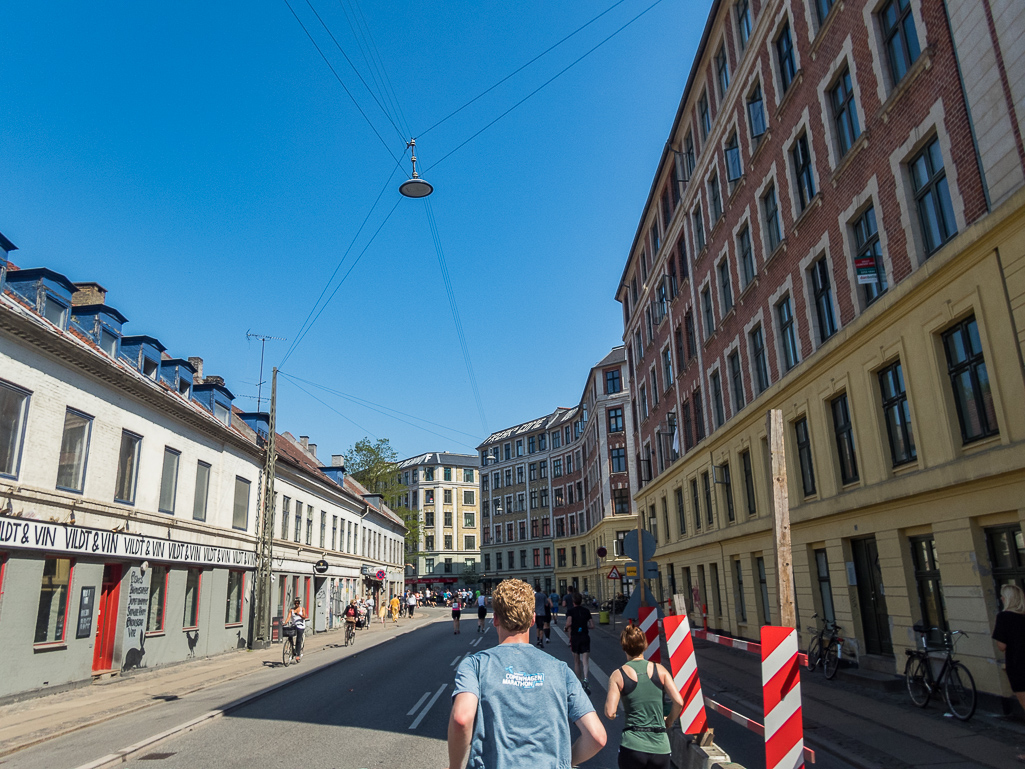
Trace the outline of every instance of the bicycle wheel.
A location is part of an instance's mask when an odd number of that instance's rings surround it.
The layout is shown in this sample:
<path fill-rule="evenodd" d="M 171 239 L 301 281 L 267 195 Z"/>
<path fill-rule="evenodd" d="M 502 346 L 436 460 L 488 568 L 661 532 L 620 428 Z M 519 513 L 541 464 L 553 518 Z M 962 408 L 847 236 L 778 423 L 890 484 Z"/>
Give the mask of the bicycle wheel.
<path fill-rule="evenodd" d="M 925 707 L 931 695 L 928 682 L 928 661 L 921 657 L 910 657 L 906 663 L 905 676 L 908 692 L 913 703 L 919 707 Z"/>
<path fill-rule="evenodd" d="M 289 666 L 292 662 L 294 649 L 293 642 L 291 637 L 286 637 L 283 642 L 282 661 L 285 667 Z"/>
<path fill-rule="evenodd" d="M 827 647 L 823 660 L 823 671 L 826 678 L 832 680 L 836 675 L 839 664 L 840 648 L 839 644 L 833 641 Z"/>
<path fill-rule="evenodd" d="M 815 637 L 811 642 L 807 653 L 808 661 L 808 667 L 809 673 L 814 672 L 821 660 L 822 654 L 822 642 L 820 637 Z"/>
<path fill-rule="evenodd" d="M 974 713 L 976 706 L 976 690 L 973 678 L 967 668 L 958 662 L 952 662 L 944 681 L 944 695 L 950 711 L 954 716 L 961 720 L 966 721 L 970 719 Z"/>

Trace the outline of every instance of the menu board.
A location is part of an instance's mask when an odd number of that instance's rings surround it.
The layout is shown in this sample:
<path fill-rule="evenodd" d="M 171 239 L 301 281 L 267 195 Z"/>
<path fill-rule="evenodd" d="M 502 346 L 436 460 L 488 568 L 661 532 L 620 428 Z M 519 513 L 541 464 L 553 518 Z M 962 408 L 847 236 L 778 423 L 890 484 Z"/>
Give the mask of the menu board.
<path fill-rule="evenodd" d="M 82 587 L 80 597 L 78 622 L 77 627 L 76 638 L 81 639 L 90 637 L 94 610 L 95 586 Z"/>

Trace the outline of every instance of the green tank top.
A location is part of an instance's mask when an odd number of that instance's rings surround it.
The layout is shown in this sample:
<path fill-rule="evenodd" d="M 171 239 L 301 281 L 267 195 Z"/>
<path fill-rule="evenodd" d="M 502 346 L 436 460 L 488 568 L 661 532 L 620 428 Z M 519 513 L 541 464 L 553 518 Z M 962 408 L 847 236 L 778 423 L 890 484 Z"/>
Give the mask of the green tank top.
<path fill-rule="evenodd" d="M 631 727 L 652 728 L 665 728 L 665 721 L 663 707 L 663 689 L 647 676 L 647 660 L 632 660 L 625 664 L 636 672 L 637 680 L 636 685 L 621 671 L 624 681 L 624 687 L 621 699 L 626 715 L 621 740 L 621 746 L 633 750 L 655 754 L 667 754 L 671 752 L 668 736 L 665 732 L 634 731 Z"/>

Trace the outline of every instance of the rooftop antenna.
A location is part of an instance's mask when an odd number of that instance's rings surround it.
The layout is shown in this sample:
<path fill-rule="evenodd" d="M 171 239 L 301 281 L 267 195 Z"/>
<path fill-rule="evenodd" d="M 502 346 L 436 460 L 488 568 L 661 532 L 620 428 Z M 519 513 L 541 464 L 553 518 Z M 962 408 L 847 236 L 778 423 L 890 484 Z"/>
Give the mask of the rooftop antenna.
<path fill-rule="evenodd" d="M 270 340 L 279 341 L 287 341 L 287 339 L 274 336 L 257 334 L 247 330 L 246 336 L 247 340 L 258 339 L 261 343 L 260 377 L 258 382 L 257 413 L 261 409 L 263 376 L 264 360 L 264 354 L 266 341 Z"/>
<path fill-rule="evenodd" d="M 417 159 L 415 153 L 416 140 L 414 136 L 407 144 L 407 149 L 411 151 L 412 173 L 412 177 L 400 185 L 399 190 L 402 195 L 411 198 L 424 198 L 430 195 L 433 191 L 433 186 L 425 180 L 419 178 L 416 168 Z"/>

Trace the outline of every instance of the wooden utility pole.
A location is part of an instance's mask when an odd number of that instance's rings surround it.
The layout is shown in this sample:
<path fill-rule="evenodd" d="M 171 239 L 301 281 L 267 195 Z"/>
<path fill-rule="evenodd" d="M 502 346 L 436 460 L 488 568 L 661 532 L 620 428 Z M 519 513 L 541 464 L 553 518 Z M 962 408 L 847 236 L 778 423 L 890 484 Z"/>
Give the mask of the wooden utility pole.
<path fill-rule="evenodd" d="M 796 617 L 794 597 L 794 585 L 790 521 L 782 410 L 772 408 L 767 415 L 766 426 L 771 457 L 774 521 L 774 548 L 778 588 L 777 592 L 779 603 L 781 626 L 796 627 Z"/>
<path fill-rule="evenodd" d="M 251 643 L 251 648 L 266 648 L 271 642 L 272 549 L 273 541 L 273 521 L 275 502 L 274 484 L 276 468 L 276 385 L 278 369 L 274 368 L 272 372 L 272 387 L 269 416 L 269 434 L 266 445 L 262 505 L 258 535 L 258 543 L 254 609 L 256 633 Z"/>

